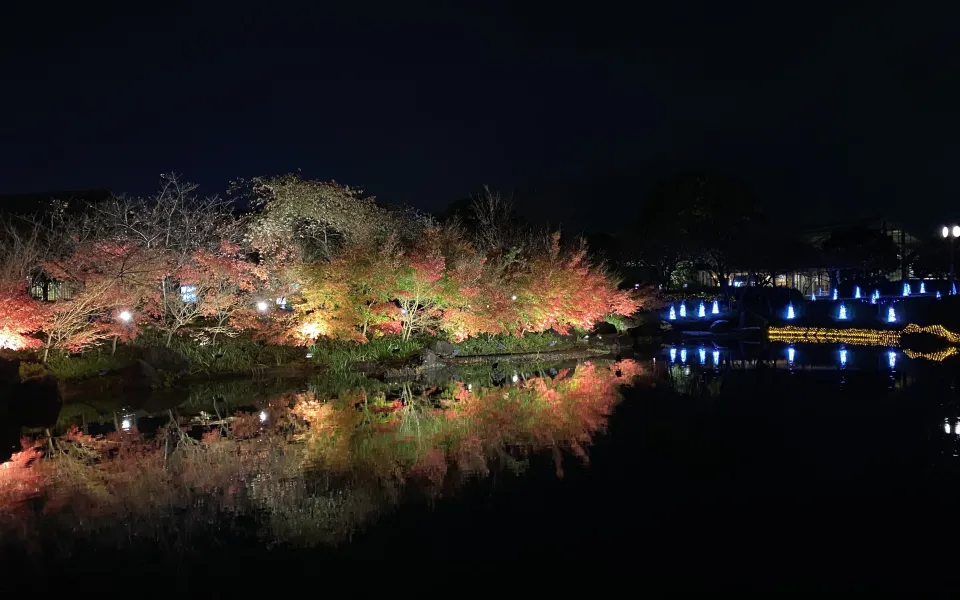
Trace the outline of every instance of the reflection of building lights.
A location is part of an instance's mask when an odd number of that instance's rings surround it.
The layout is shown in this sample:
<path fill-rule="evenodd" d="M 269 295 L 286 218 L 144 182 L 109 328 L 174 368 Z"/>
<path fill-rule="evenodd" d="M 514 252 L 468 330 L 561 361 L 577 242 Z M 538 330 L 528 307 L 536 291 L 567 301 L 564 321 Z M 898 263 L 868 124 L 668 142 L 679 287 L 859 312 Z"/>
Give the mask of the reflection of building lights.
<path fill-rule="evenodd" d="M 717 300 L 715 299 L 712 304 L 712 309 L 711 311 L 713 315 L 718 315 L 719 313 L 719 305 Z"/>
<path fill-rule="evenodd" d="M 892 370 L 896 368 L 896 351 L 888 351 L 888 364 L 890 369 Z"/>
<path fill-rule="evenodd" d="M 671 363 L 675 362 L 676 360 L 677 351 L 676 348 L 670 348 L 669 354 Z"/>
<path fill-rule="evenodd" d="M 699 364 L 704 365 L 706 361 L 706 352 L 704 348 L 699 348 L 698 352 L 699 358 Z"/>
<path fill-rule="evenodd" d="M 685 348 L 680 349 L 680 358 L 681 362 L 685 364 L 687 360 L 687 352 Z"/>
<path fill-rule="evenodd" d="M 791 346 L 787 348 L 787 354 L 788 362 L 792 364 L 795 360 L 795 348 Z"/>
<path fill-rule="evenodd" d="M 267 312 L 269 308 L 269 304 L 265 301 L 262 300 L 257 303 L 257 310 L 262 313 L 263 313 Z"/>
<path fill-rule="evenodd" d="M 846 366 L 847 362 L 847 350 L 842 348 L 839 352 L 840 362 L 841 366 Z"/>
<path fill-rule="evenodd" d="M 132 319 L 132 314 L 130 311 L 124 310 L 119 313 L 119 317 L 121 321 L 126 322 L 130 322 Z"/>
<path fill-rule="evenodd" d="M 685 303 L 681 302 L 680 306 L 679 315 L 682 318 L 686 318 L 686 312 Z"/>
<path fill-rule="evenodd" d="M 712 354 L 713 354 L 713 361 L 714 365 L 719 365 L 720 363 L 720 353 L 718 350 L 714 350 Z"/>
<path fill-rule="evenodd" d="M 267 421 L 268 417 L 268 413 L 265 411 L 261 411 L 259 414 L 259 419 L 261 423 L 265 423 Z"/>
<path fill-rule="evenodd" d="M 676 320 L 676 317 L 677 318 L 675 309 L 673 305 L 670 306 L 669 315 L 669 320 Z"/>

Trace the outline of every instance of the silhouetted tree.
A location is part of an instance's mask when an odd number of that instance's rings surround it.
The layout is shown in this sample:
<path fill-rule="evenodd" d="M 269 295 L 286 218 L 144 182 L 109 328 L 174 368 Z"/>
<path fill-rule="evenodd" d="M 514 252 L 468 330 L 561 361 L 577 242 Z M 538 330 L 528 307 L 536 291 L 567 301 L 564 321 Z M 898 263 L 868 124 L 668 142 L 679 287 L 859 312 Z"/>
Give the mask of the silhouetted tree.
<path fill-rule="evenodd" d="M 865 281 L 897 269 L 899 265 L 898 251 L 894 240 L 883 232 L 865 227 L 854 227 L 834 232 L 823 244 L 823 251 L 828 254 L 844 279 L 860 279 Z"/>

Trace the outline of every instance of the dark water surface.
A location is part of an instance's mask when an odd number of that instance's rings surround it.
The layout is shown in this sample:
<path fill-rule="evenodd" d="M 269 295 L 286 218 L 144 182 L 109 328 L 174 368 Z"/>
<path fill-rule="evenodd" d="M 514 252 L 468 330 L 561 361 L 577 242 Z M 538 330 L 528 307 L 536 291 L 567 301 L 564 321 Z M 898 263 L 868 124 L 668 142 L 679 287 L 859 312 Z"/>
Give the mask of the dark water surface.
<path fill-rule="evenodd" d="M 135 545 L 120 551 L 87 540 L 60 557 L 49 542 L 28 552 L 6 531 L 6 585 L 46 586 L 57 580 L 98 575 L 165 579 L 178 585 L 208 581 L 212 572 L 233 574 L 224 585 L 237 586 L 239 575 L 351 581 L 357 595 L 381 588 L 470 590 L 475 585 L 510 591 L 517 582 L 570 591 L 573 585 L 640 592 L 722 588 L 799 590 L 837 587 L 888 590 L 952 589 L 960 528 L 960 411 L 957 394 L 960 359 L 930 353 L 912 358 L 899 348 L 758 345 L 728 348 L 670 346 L 620 365 L 599 360 L 593 367 L 512 369 L 464 375 L 445 392 L 408 385 L 371 392 L 369 405 L 340 406 L 322 417 L 358 433 L 337 447 L 326 429 L 294 447 L 311 449 L 300 470 L 322 472 L 323 485 L 303 488 L 327 499 L 346 493 L 351 500 L 328 511 L 347 532 L 337 541 L 286 543 L 310 527 L 265 538 L 261 527 L 269 510 L 291 524 L 307 509 L 310 519 L 323 512 L 293 492 L 256 500 L 263 473 L 246 479 L 256 511 L 211 524 L 212 535 L 198 527 L 198 547 L 174 552 L 168 542 Z M 274 410 L 267 402 L 281 393 L 260 383 L 259 391 L 225 404 L 223 412 Z M 175 411 L 185 425 L 225 392 L 194 392 Z M 160 427 L 172 412 L 122 409 L 143 430 Z M 76 407 L 66 406 L 60 419 L 83 420 Z M 22 517 L 23 526 L 46 527 L 44 518 Z M 266 444 L 276 435 L 265 430 L 251 443 Z M 301 393 L 317 383 L 297 382 L 294 391 Z M 328 389 L 313 389 L 313 398 L 331 396 Z M 622 399 L 606 396 L 619 388 Z"/>

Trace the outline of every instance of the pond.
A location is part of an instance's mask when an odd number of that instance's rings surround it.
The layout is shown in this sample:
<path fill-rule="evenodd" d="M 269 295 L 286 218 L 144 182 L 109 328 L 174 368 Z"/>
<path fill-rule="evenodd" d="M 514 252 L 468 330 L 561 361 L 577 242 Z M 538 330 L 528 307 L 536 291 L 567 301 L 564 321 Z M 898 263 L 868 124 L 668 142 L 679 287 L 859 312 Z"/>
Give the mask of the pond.
<path fill-rule="evenodd" d="M 557 585 L 579 581 L 599 585 L 626 577 L 640 589 L 813 588 L 826 585 L 937 588 L 952 574 L 960 460 L 960 409 L 956 387 L 960 363 L 948 350 L 917 352 L 901 348 L 761 343 L 726 347 L 665 345 L 626 359 L 549 365 L 490 365 L 452 374 L 446 382 L 385 382 L 352 377 L 206 383 L 139 397 L 71 393 L 50 428 L 56 435 L 52 446 L 42 435 L 0 468 L 3 560 L 20 572 L 42 574 L 45 582 L 91 573 L 135 575 L 197 583 L 214 570 L 236 571 L 253 560 L 261 573 L 283 568 L 330 570 L 330 578 L 357 568 L 399 569 L 435 584 L 447 577 L 474 577 L 487 568 Z"/>

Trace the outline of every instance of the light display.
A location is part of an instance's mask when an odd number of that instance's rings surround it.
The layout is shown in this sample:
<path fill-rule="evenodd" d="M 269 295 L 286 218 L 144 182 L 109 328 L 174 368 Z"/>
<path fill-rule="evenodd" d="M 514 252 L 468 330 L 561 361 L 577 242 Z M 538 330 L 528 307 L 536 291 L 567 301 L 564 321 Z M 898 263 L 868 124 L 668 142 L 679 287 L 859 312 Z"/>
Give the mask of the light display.
<path fill-rule="evenodd" d="M 720 353 L 718 350 L 714 350 L 712 354 L 713 354 L 713 364 L 719 366 L 720 362 Z"/>
<path fill-rule="evenodd" d="M 906 334 L 929 334 L 944 338 L 951 343 L 960 343 L 960 335 L 950 331 L 941 325 L 921 326 L 911 323 L 906 326 L 901 333 Z"/>
<path fill-rule="evenodd" d="M 685 303 L 681 302 L 680 307 L 679 314 L 680 318 L 686 318 L 686 312 Z"/>
<path fill-rule="evenodd" d="M 718 315 L 719 313 L 719 305 L 717 300 L 715 299 L 713 302 L 712 307 L 712 311 L 711 311 L 713 315 Z"/>
<path fill-rule="evenodd" d="M 938 290 L 936 293 L 936 299 L 941 299 L 941 292 Z"/>
<path fill-rule="evenodd" d="M 847 318 L 847 313 L 845 305 L 841 303 L 839 308 L 838 317 L 839 320 L 846 320 Z"/>
<path fill-rule="evenodd" d="M 677 352 L 676 348 L 671 347 L 669 351 L 670 359 L 671 363 L 675 362 L 676 360 Z"/>
<path fill-rule="evenodd" d="M 888 364 L 890 369 L 893 370 L 896 368 L 896 352 L 891 350 L 892 351 L 888 351 Z"/>
<path fill-rule="evenodd" d="M 792 364 L 795 360 L 795 347 L 791 346 L 787 348 L 787 354 L 788 362 Z"/>
<path fill-rule="evenodd" d="M 841 348 L 839 352 L 840 363 L 842 367 L 845 367 L 847 363 L 847 351 L 845 348 Z"/>
<path fill-rule="evenodd" d="M 902 294 L 905 298 L 911 295 L 911 287 L 909 283 L 904 281 Z"/>
<path fill-rule="evenodd" d="M 704 303 L 701 301 L 698 308 L 698 317 L 701 318 L 705 318 L 706 316 L 706 312 Z"/>
<path fill-rule="evenodd" d="M 676 311 L 673 305 L 671 305 L 670 308 L 669 313 L 669 317 L 668 315 L 669 320 L 676 320 L 677 316 Z"/>
<path fill-rule="evenodd" d="M 704 365 L 706 361 L 706 353 L 705 349 L 701 347 L 701 348 L 698 349 L 699 363 L 702 365 Z"/>
<path fill-rule="evenodd" d="M 786 315 L 786 319 L 791 320 L 795 319 L 795 315 L 794 308 L 791 301 L 791 303 L 788 303 Z"/>
<path fill-rule="evenodd" d="M 951 286 L 950 295 L 956 295 L 956 287 L 955 283 L 951 283 Z"/>
<path fill-rule="evenodd" d="M 911 359 L 917 359 L 930 360 L 936 362 L 940 362 L 954 355 L 958 354 L 958 349 L 952 346 L 947 348 L 928 353 L 924 352 L 918 352 L 908 349 L 903 350 L 904 355 Z"/>
<path fill-rule="evenodd" d="M 925 284 L 922 280 L 920 283 L 919 293 L 921 294 L 925 294 L 926 292 L 925 288 Z"/>
<path fill-rule="evenodd" d="M 887 320 L 888 323 L 892 323 L 896 322 L 897 316 L 896 318 L 896 313 L 893 305 L 892 305 L 888 307 Z"/>
<path fill-rule="evenodd" d="M 836 288 L 834 288 L 833 291 L 832 298 L 833 300 L 837 300 L 838 298 L 838 292 Z"/>
<path fill-rule="evenodd" d="M 686 364 L 687 358 L 687 352 L 685 348 L 681 348 L 680 353 L 680 357 L 681 363 Z"/>
<path fill-rule="evenodd" d="M 812 291 L 811 294 L 811 301 L 816 301 L 816 296 Z"/>
<path fill-rule="evenodd" d="M 791 343 L 840 343 L 850 345 L 862 345 L 891 346 L 895 347 L 900 345 L 900 332 L 894 331 L 859 329 L 813 328 L 790 326 L 782 327 L 769 327 L 768 332 L 769 341 Z"/>
<path fill-rule="evenodd" d="M 854 298 L 857 299 L 861 299 L 861 291 L 859 286 L 855 286 L 854 293 Z"/>

